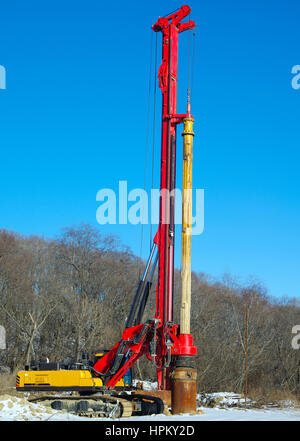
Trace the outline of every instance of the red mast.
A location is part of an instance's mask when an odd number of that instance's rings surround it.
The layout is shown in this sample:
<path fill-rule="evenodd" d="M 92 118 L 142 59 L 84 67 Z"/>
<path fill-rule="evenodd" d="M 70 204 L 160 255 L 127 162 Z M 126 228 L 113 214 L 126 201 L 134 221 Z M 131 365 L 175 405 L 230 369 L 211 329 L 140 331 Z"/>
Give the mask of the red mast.
<path fill-rule="evenodd" d="M 174 196 L 172 192 L 175 188 L 176 150 L 176 128 L 178 124 L 191 117 L 189 104 L 187 114 L 177 114 L 177 78 L 178 56 L 178 37 L 180 32 L 195 28 L 195 23 L 190 20 L 185 23 L 180 23 L 192 10 L 187 6 L 182 6 L 178 11 L 166 17 L 159 18 L 152 28 L 156 32 L 162 32 L 162 63 L 158 71 L 159 84 L 162 94 L 162 116 L 160 204 L 160 216 L 159 225 L 145 270 L 136 292 L 126 323 L 125 329 L 121 339 L 109 352 L 96 362 L 93 369 L 96 375 L 103 376 L 106 388 L 114 387 L 119 380 L 134 364 L 144 354 L 151 360 L 157 369 L 158 390 L 171 390 L 170 374 L 179 358 L 190 357 L 197 354 L 197 349 L 193 344 L 192 334 L 179 332 L 179 325 L 173 322 L 174 262 Z M 150 290 L 157 262 L 158 262 L 158 281 L 156 289 L 156 312 L 154 318 L 142 323 L 143 314 Z M 153 256 L 157 252 L 153 263 Z"/>
<path fill-rule="evenodd" d="M 176 12 L 166 17 L 159 18 L 152 28 L 156 32 L 162 32 L 162 63 L 158 71 L 159 84 L 162 94 L 162 116 L 160 188 L 161 192 L 160 201 L 160 222 L 156 240 L 159 254 L 156 316 L 160 321 L 161 326 L 159 331 L 163 333 L 161 340 L 162 344 L 160 356 L 162 360 L 167 353 L 168 324 L 173 321 L 173 296 L 174 274 L 174 197 L 171 191 L 175 189 L 176 151 L 176 128 L 186 115 L 177 115 L 177 79 L 178 57 L 178 37 L 181 32 L 192 29 L 197 25 L 191 20 L 185 23 L 179 23 L 192 11 L 188 6 L 184 5 Z M 169 368 L 165 369 L 163 365 L 157 370 L 158 376 L 158 389 L 169 389 Z"/>

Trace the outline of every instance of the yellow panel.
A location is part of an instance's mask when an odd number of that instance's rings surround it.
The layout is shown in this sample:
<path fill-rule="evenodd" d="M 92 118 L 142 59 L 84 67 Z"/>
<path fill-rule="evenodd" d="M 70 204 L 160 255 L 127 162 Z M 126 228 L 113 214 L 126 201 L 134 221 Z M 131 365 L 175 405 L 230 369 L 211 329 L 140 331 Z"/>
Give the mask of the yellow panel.
<path fill-rule="evenodd" d="M 35 387 L 39 386 L 52 387 L 102 387 L 103 385 L 101 378 L 96 377 L 92 377 L 90 371 L 86 370 L 59 370 L 55 371 L 20 371 L 16 374 L 19 378 L 18 383 L 19 387 L 26 387 L 25 384 Z M 124 381 L 122 377 L 116 385 L 118 387 L 124 387 Z"/>

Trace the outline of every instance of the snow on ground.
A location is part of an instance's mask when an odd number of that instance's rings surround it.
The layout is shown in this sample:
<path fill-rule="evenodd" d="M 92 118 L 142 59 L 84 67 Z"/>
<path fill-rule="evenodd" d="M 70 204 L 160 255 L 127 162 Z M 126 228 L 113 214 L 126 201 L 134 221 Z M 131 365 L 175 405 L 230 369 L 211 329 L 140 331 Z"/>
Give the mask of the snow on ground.
<path fill-rule="evenodd" d="M 287 408 L 283 409 L 259 409 L 217 408 L 208 408 L 202 407 L 198 409 L 201 413 L 194 415 L 189 414 L 169 416 L 161 415 L 138 417 L 132 417 L 120 420 L 123 421 L 151 421 L 155 422 L 162 421 L 242 421 L 300 421 L 300 410 Z M 99 418 L 88 419 L 64 412 L 53 410 L 40 404 L 30 403 L 25 399 L 6 395 L 0 396 L 0 421 L 82 421 L 86 420 L 91 421 L 107 421 L 107 419 Z M 119 421 L 119 418 L 113 421 Z"/>
<path fill-rule="evenodd" d="M 194 421 L 198 422 L 205 421 L 300 421 L 300 409 L 289 406 L 294 404 L 289 402 L 283 403 L 286 407 L 278 408 L 271 408 L 267 407 L 263 409 L 251 408 L 244 408 L 242 404 L 243 400 L 240 395 L 229 392 L 222 392 L 218 393 L 197 395 L 197 402 L 200 404 L 197 410 L 197 414 L 189 414 L 169 416 L 161 415 L 116 419 L 111 421 L 151 421 L 155 422 L 164 421 Z M 30 403 L 26 398 L 13 396 L 6 394 L 0 396 L 0 421 L 100 421 L 102 420 L 107 422 L 108 418 L 94 418 L 92 419 L 80 417 L 63 411 L 58 411 L 36 403 Z M 147 391 L 156 388 L 156 383 L 143 382 L 143 390 Z M 251 399 L 246 402 L 251 405 Z"/>
<path fill-rule="evenodd" d="M 199 410 L 204 413 L 199 415 L 177 415 L 171 416 L 159 415 L 151 417 L 133 417 L 126 419 L 129 421 L 158 421 L 156 420 L 165 421 L 195 421 L 199 422 L 204 421 L 300 421 L 300 410 L 284 409 L 261 410 L 239 409 L 199 408 Z"/>
<path fill-rule="evenodd" d="M 46 420 L 56 412 L 50 408 L 37 404 L 31 403 L 24 398 L 20 398 L 6 394 L 0 396 L 0 421 L 25 421 Z"/>

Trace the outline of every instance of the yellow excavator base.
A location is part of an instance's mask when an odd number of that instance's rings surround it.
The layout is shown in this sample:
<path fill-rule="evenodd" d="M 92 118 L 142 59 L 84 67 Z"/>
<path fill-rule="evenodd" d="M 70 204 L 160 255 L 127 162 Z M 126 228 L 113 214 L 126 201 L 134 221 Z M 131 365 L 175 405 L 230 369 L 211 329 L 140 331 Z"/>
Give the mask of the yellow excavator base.
<path fill-rule="evenodd" d="M 95 377 L 92 376 L 89 370 L 81 370 L 38 370 L 18 371 L 16 379 L 16 389 L 20 391 L 77 391 L 81 392 L 105 389 L 101 378 Z M 123 378 L 116 384 L 116 387 L 124 387 L 124 381 Z"/>

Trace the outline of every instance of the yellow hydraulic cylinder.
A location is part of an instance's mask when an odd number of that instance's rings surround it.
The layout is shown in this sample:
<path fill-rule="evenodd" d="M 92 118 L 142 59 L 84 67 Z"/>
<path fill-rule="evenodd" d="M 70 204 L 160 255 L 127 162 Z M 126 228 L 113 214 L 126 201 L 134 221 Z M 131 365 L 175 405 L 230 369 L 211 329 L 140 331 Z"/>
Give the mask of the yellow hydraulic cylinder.
<path fill-rule="evenodd" d="M 183 182 L 182 205 L 182 239 L 181 262 L 181 272 L 182 290 L 180 316 L 180 334 L 190 334 L 190 323 L 191 301 L 191 242 L 192 220 L 192 174 L 193 152 L 193 139 L 194 135 L 193 128 L 194 119 L 191 117 L 186 117 L 183 121 L 184 125 L 183 138 Z"/>

